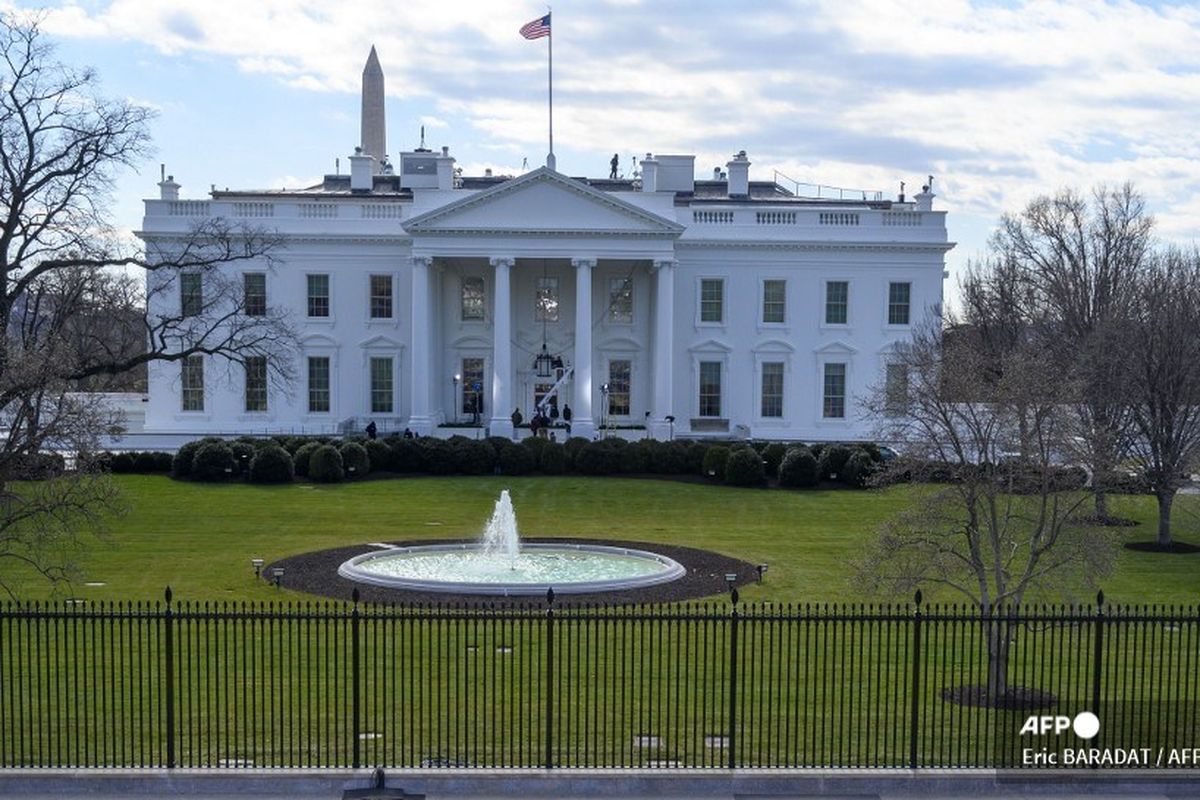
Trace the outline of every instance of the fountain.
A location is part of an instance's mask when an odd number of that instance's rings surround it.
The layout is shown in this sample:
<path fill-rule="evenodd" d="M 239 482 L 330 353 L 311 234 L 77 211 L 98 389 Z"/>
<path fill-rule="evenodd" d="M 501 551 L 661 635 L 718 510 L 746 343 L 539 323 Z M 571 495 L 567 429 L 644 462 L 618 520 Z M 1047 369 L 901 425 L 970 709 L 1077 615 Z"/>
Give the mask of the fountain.
<path fill-rule="evenodd" d="M 479 542 L 395 547 L 356 556 L 340 565 L 338 575 L 354 581 L 403 590 L 465 594 L 510 595 L 541 595 L 551 588 L 559 594 L 576 594 L 634 589 L 665 583 L 683 576 L 687 570 L 674 560 L 652 552 L 617 546 L 565 542 L 547 543 L 520 543 L 514 509 L 507 489 L 502 491 Z"/>

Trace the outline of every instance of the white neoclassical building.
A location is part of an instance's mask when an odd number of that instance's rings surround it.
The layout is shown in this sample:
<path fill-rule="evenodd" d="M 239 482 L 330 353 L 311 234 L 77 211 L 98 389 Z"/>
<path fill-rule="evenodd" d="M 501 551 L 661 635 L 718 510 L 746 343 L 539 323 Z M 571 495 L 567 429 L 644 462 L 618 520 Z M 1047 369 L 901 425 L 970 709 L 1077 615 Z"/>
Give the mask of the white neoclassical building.
<path fill-rule="evenodd" d="M 383 78 L 373 51 L 364 74 L 362 146 L 350 158 L 350 174 L 328 175 L 320 185 L 298 191 L 213 191 L 207 200 L 185 200 L 173 179 L 162 182 L 160 199 L 148 200 L 141 238 L 162 248 L 184 238 L 201 218 L 224 217 L 273 230 L 286 247 L 273 267 L 240 264 L 226 279 L 241 282 L 246 315 L 277 307 L 290 311 L 300 335 L 293 387 L 268 386 L 262 363 L 219 364 L 200 356 L 150 367 L 146 431 L 177 433 L 293 431 L 326 432 L 375 421 L 379 429 L 448 434 L 473 421 L 492 435 L 511 435 L 514 408 L 528 421 L 537 405 L 571 411 L 574 435 L 592 436 L 602 424 L 656 436 L 729 436 L 818 441 L 869 437 L 873 426 L 857 402 L 872 386 L 903 383 L 904 375 L 888 366 L 892 350 L 926 314 L 940 312 L 948 240 L 944 212 L 934 210 L 928 186 L 911 200 L 860 193 L 852 199 L 805 196 L 771 181 L 753 181 L 745 152 L 698 180 L 693 155 L 646 155 L 636 179 L 570 177 L 545 166 L 518 176 L 462 176 L 447 148 L 402 152 L 392 167 L 384 153 Z M 203 276 L 183 276 L 177 292 L 151 295 L 159 311 L 175 314 L 204 293 Z"/>

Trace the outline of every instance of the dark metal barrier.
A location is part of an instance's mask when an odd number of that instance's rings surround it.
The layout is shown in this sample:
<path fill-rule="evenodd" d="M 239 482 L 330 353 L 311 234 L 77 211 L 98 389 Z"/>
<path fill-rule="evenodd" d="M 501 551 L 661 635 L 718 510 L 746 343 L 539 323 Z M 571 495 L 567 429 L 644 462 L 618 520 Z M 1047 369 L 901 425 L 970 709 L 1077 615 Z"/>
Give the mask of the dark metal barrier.
<path fill-rule="evenodd" d="M 168 592 L 166 603 L 28 604 L 0 606 L 0 767 L 598 767 L 602 768 L 1029 767 L 1029 749 L 1195 747 L 1200 743 L 1200 618 L 1196 608 L 1090 606 L 1006 608 L 991 614 L 950 606 L 795 605 L 718 603 L 665 606 L 448 605 L 415 607 L 320 603 L 173 603 Z M 1082 741 L 1069 731 L 1035 737 L 1020 731 L 1030 716 L 1071 717 L 1088 709 L 1102 721 L 1098 737 Z"/>

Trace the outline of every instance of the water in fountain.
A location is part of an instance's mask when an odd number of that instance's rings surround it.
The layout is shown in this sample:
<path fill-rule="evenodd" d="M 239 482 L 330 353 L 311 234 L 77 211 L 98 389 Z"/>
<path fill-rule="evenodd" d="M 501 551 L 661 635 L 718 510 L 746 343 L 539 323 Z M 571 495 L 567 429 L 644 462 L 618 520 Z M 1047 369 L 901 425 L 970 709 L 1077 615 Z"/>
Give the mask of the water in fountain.
<path fill-rule="evenodd" d="M 493 512 L 485 528 L 482 541 L 482 548 L 485 555 L 491 558 L 504 559 L 513 569 L 519 554 L 519 540 L 516 518 L 509 492 L 504 489 L 495 504 Z"/>

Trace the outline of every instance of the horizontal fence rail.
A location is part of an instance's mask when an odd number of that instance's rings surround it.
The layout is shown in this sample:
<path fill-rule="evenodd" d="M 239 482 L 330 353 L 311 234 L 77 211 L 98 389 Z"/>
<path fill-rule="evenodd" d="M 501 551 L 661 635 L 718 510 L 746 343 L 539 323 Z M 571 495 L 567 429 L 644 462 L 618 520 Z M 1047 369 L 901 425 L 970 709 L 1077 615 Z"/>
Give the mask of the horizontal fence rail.
<path fill-rule="evenodd" d="M 611 768 L 1034 767 L 1028 752 L 1057 746 L 1120 748 L 1194 747 L 1200 740 L 1200 612 L 1195 608 L 1030 606 L 985 613 L 954 606 L 805 605 L 720 603 L 665 606 L 448 605 L 413 607 L 326 603 L 171 603 L 166 603 L 10 604 L 0 606 L 0 767 L 284 767 Z M 1100 734 L 1087 742 L 1068 732 L 1034 738 L 1019 732 L 1030 715 L 1073 716 L 1087 709 L 1099 716 Z"/>

